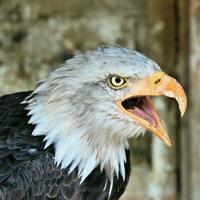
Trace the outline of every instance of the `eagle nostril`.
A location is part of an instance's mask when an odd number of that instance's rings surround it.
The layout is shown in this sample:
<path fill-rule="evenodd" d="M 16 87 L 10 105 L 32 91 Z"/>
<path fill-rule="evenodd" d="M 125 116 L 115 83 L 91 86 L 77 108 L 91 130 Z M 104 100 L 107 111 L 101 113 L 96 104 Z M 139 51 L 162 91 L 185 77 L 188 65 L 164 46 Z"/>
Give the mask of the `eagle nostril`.
<path fill-rule="evenodd" d="M 154 84 L 158 84 L 161 80 L 161 78 L 157 79 L 154 83 Z"/>

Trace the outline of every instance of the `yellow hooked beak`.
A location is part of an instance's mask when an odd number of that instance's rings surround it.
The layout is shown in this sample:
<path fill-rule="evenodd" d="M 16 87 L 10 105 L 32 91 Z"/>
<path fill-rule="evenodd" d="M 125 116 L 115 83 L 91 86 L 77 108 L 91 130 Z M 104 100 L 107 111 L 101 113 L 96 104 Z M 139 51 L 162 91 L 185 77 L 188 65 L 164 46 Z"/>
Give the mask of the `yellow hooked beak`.
<path fill-rule="evenodd" d="M 187 99 L 184 91 L 180 84 L 173 78 L 162 72 L 154 72 L 151 76 L 137 81 L 133 83 L 128 83 L 128 87 L 131 88 L 131 93 L 124 98 L 116 102 L 121 111 L 130 116 L 135 121 L 149 130 L 164 142 L 166 145 L 171 146 L 171 142 L 163 126 L 159 117 L 152 104 L 149 96 L 158 96 L 163 95 L 168 97 L 175 98 L 178 103 L 181 114 L 182 117 L 185 112 L 187 105 Z"/>

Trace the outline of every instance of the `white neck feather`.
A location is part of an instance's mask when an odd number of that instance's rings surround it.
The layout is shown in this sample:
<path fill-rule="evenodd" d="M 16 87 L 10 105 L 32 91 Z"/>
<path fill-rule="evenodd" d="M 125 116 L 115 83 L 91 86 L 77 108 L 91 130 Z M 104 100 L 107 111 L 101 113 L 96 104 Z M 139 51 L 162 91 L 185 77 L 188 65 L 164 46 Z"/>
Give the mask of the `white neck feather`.
<path fill-rule="evenodd" d="M 110 176 L 113 176 L 114 172 L 118 176 L 119 172 L 125 180 L 125 170 L 124 166 L 126 159 L 125 149 L 128 149 L 128 138 L 119 136 L 112 130 L 106 128 L 106 120 L 100 127 L 95 123 L 88 125 L 88 123 L 80 125 L 80 121 L 77 121 L 77 117 L 72 113 L 68 112 L 68 116 L 62 115 L 63 111 L 62 106 L 57 108 L 52 105 L 51 104 L 52 112 L 54 109 L 54 113 L 52 113 L 47 109 L 45 112 L 45 105 L 34 104 L 36 102 L 31 100 L 27 108 L 31 117 L 29 123 L 36 124 L 35 128 L 32 134 L 34 136 L 38 136 L 45 135 L 45 148 L 54 143 L 55 151 L 55 161 L 57 165 L 61 164 L 61 168 L 71 167 L 69 172 L 73 171 L 78 166 L 78 173 L 81 178 L 82 183 L 92 171 L 99 165 L 101 169 L 109 169 Z"/>
<path fill-rule="evenodd" d="M 144 130 L 143 128 L 137 125 L 127 116 L 120 112 L 115 104 L 111 101 L 102 98 L 102 94 L 97 92 L 93 95 L 90 88 L 84 88 L 75 93 L 71 84 L 70 77 L 68 83 L 63 76 L 63 70 L 61 67 L 60 71 L 56 72 L 41 84 L 34 92 L 34 93 L 23 102 L 28 104 L 26 109 L 29 110 L 28 115 L 31 115 L 29 123 L 36 125 L 32 135 L 35 136 L 45 135 L 45 148 L 52 144 L 55 146 L 55 162 L 63 168 L 71 166 L 70 171 L 71 171 L 77 167 L 81 183 L 98 165 L 102 169 L 108 170 L 108 174 L 112 180 L 113 174 L 120 175 L 125 179 L 125 169 L 124 165 L 126 161 L 125 149 L 128 148 L 128 138 L 141 134 Z M 76 85 L 81 87 L 78 79 Z M 76 81 L 73 77 L 73 83 Z"/>

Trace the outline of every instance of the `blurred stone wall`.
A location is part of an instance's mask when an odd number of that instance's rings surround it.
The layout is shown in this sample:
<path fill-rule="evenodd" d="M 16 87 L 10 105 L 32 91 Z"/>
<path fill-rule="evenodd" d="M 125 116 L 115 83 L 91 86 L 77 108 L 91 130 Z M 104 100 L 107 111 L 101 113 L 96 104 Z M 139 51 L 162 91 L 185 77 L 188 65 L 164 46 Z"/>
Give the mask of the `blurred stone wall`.
<path fill-rule="evenodd" d="M 8 0 L 0 0 L 0 90 L 0 94 L 23 90 L 33 89 L 35 86 L 35 82 L 46 76 L 46 74 L 59 64 L 76 54 L 83 51 L 94 48 L 98 45 L 103 44 L 120 44 L 125 46 L 137 48 L 143 52 L 147 51 L 146 2 L 146 0 L 128 0 L 124 1 L 118 0 L 103 0 L 101 1 L 95 0 Z"/>
<path fill-rule="evenodd" d="M 189 70 L 190 79 L 188 79 L 188 86 L 190 99 L 189 104 L 190 102 L 190 114 L 188 117 L 190 124 L 190 130 L 188 135 L 186 139 L 190 139 L 189 145 L 190 149 L 187 148 L 185 151 L 189 151 L 188 160 L 189 165 L 187 169 L 190 177 L 188 184 L 190 191 L 190 198 L 193 200 L 198 200 L 200 197 L 200 171 L 199 173 L 200 165 L 200 0 L 192 0 L 191 2 L 190 19 L 189 17 L 190 23 L 190 42 L 191 40 L 190 46 L 188 59 L 190 63 L 188 68 Z M 188 141 L 185 142 L 188 144 Z"/>

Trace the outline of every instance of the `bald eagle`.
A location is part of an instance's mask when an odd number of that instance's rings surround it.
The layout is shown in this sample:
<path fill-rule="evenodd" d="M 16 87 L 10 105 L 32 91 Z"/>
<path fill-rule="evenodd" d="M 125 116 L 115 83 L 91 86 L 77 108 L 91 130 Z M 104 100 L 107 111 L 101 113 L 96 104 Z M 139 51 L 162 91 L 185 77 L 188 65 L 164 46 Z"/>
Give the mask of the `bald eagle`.
<path fill-rule="evenodd" d="M 80 55 L 75 56 L 49 75 L 46 79 L 40 82 L 34 91 L 21 92 L 0 97 L 0 199 L 12 200 L 47 199 L 86 200 L 118 200 L 123 193 L 129 180 L 130 171 L 129 138 L 136 137 L 141 134 L 147 129 L 163 141 L 166 145 L 171 146 L 170 140 L 152 104 L 150 96 L 163 95 L 177 99 L 182 116 L 186 108 L 186 96 L 180 84 L 173 78 L 162 72 L 159 66 L 152 60 L 134 50 L 117 46 L 104 46 Z"/>

